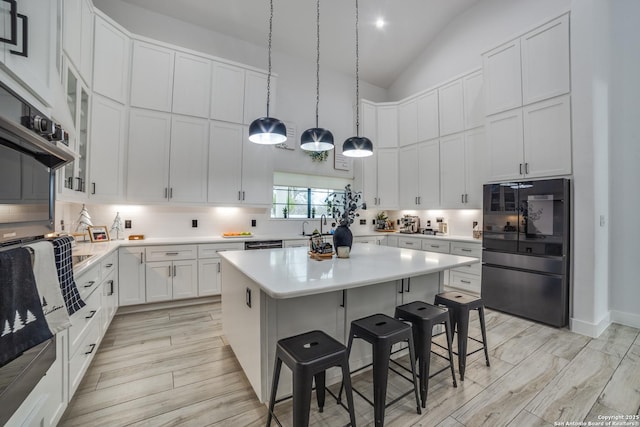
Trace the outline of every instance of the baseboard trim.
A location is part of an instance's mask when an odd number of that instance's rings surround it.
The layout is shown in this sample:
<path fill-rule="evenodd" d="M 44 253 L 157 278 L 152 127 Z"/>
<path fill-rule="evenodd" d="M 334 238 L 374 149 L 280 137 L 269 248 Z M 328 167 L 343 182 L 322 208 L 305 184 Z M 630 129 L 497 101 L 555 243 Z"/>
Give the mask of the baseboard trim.
<path fill-rule="evenodd" d="M 611 316 L 612 322 L 627 326 L 636 328 L 640 329 L 640 314 L 631 313 L 614 310 L 611 310 Z"/>
<path fill-rule="evenodd" d="M 570 323 L 570 330 L 573 332 L 588 336 L 592 338 L 596 338 L 612 323 L 611 318 L 611 312 L 607 312 L 600 320 L 599 322 L 595 323 L 587 322 L 579 319 L 571 318 Z"/>

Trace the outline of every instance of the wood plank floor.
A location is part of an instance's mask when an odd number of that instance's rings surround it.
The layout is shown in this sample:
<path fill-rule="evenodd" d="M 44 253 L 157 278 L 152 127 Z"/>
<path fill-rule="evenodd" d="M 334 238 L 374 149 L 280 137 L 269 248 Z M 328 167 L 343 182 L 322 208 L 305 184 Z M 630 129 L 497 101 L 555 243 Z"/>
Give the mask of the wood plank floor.
<path fill-rule="evenodd" d="M 453 389 L 450 375 L 442 373 L 430 380 L 427 409 L 418 416 L 413 398 L 407 397 L 387 409 L 385 424 L 391 426 L 459 427 L 464 426 L 553 426 L 555 422 L 601 421 L 601 415 L 640 415 L 640 330 L 614 324 L 595 340 L 563 330 L 552 328 L 489 310 L 486 317 L 491 367 L 486 366 L 482 351 L 468 358 L 465 380 Z M 122 315 L 115 317 L 93 362 L 61 421 L 61 426 L 262 426 L 266 420 L 266 407 L 259 403 L 222 333 L 220 302 Z M 314 402 L 311 411 L 311 424 L 319 426 L 337 426 L 348 424 L 348 414 L 328 396 L 324 412 L 319 414 Z M 357 423 L 361 426 L 372 425 L 373 408 L 355 394 Z M 411 385 L 390 372 L 389 400 L 405 391 Z M 371 397 L 370 371 L 354 376 L 354 387 Z M 277 405 L 276 412 L 283 425 L 291 425 L 291 400 Z M 476 315 L 472 315 L 471 336 L 480 336 Z M 432 362 L 432 372 L 445 363 L 434 355 Z"/>

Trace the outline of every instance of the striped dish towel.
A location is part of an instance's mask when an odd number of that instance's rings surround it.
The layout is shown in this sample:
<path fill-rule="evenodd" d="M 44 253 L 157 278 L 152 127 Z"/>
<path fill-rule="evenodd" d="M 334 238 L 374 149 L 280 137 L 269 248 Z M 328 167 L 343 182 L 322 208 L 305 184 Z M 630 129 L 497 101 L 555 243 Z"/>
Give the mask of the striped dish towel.
<path fill-rule="evenodd" d="M 52 243 L 54 248 L 55 260 L 60 286 L 65 304 L 69 315 L 71 315 L 86 305 L 81 298 L 77 289 L 73 274 L 72 257 L 71 259 L 73 238 L 69 236 L 64 236 L 53 239 Z"/>

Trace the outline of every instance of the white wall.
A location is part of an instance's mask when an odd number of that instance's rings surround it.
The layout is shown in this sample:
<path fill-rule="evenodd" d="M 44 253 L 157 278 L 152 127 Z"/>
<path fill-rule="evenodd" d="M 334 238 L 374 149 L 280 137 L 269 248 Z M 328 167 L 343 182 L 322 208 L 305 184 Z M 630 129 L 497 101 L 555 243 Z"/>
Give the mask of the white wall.
<path fill-rule="evenodd" d="M 267 50 L 259 46 L 208 30 L 116 0 L 95 0 L 94 5 L 132 33 L 263 69 L 267 69 Z M 278 52 L 277 46 L 273 46 L 272 64 L 274 73 L 278 75 L 275 99 L 276 106 L 271 115 L 285 121 L 291 121 L 297 125 L 298 137 L 292 144 L 299 145 L 299 136 L 304 130 L 315 126 L 316 75 L 314 62 L 298 59 Z M 320 90 L 319 125 L 332 131 L 337 145 L 341 146 L 344 140 L 355 133 L 354 126 L 355 76 L 320 68 Z M 313 162 L 305 152 L 298 148 L 294 151 L 276 150 L 275 170 L 353 178 L 353 173 L 334 170 L 333 153 L 327 161 L 321 163 Z M 386 101 L 387 91 L 362 81 L 359 94 L 364 98 L 376 101 Z"/>
<path fill-rule="evenodd" d="M 640 287 L 637 272 L 638 261 L 640 257 L 637 247 L 640 240 L 640 228 L 638 224 L 638 212 L 640 212 L 640 192 L 638 188 L 640 181 L 640 133 L 638 129 L 638 119 L 640 115 L 640 29 L 637 24 L 640 13 L 640 3 L 636 0 L 617 0 L 611 3 L 611 32 L 612 36 L 611 57 L 611 86 L 610 111 L 611 117 L 610 184 L 611 206 L 609 214 L 610 246 L 611 261 L 610 266 L 611 289 L 610 302 L 613 320 L 640 328 Z"/>
<path fill-rule="evenodd" d="M 402 75 L 389 87 L 389 100 L 398 100 L 441 83 L 456 76 L 482 66 L 480 54 L 509 40 L 536 26 L 569 10 L 571 0 L 482 0 L 453 20 Z"/>

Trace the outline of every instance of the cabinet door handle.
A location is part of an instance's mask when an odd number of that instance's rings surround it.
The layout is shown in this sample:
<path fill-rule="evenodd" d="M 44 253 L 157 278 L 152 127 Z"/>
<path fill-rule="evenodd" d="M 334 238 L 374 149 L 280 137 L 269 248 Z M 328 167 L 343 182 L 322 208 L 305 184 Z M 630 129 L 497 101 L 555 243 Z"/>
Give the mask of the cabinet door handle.
<path fill-rule="evenodd" d="M 92 182 L 92 193 L 90 194 L 95 195 L 96 193 L 96 183 L 94 182 Z"/>
<path fill-rule="evenodd" d="M 464 203 L 464 194 L 461 194 L 461 203 Z"/>
<path fill-rule="evenodd" d="M 246 200 L 245 199 L 245 191 L 242 191 L 242 201 Z"/>
<path fill-rule="evenodd" d="M 0 38 L 0 42 L 6 43 L 12 45 L 17 45 L 17 4 L 16 0 L 2 0 L 2 1 L 10 4 L 10 13 L 9 11 L 11 21 L 10 23 L 11 33 L 10 38 Z"/>
<path fill-rule="evenodd" d="M 140 254 L 140 264 L 143 264 L 144 262 L 144 254 L 142 251 Z"/>
<path fill-rule="evenodd" d="M 176 277 L 176 270 L 177 272 L 176 267 L 174 264 L 173 269 L 173 277 Z"/>
<path fill-rule="evenodd" d="M 180 253 L 176 252 L 166 252 L 165 255 L 168 256 L 176 256 Z"/>
<path fill-rule="evenodd" d="M 172 277 L 172 267 L 170 266 L 168 266 L 168 277 Z"/>
<path fill-rule="evenodd" d="M 89 315 L 84 318 L 89 319 L 90 319 L 94 317 L 96 313 L 96 310 L 91 310 Z"/>
<path fill-rule="evenodd" d="M 468 195 L 469 194 L 465 193 L 465 203 L 468 203 Z"/>
<path fill-rule="evenodd" d="M 405 291 L 405 292 L 409 293 L 410 291 L 410 278 L 408 278 L 406 279 L 407 283 L 407 287 Z"/>
<path fill-rule="evenodd" d="M 241 198 L 241 191 L 238 191 L 238 199 L 240 202 Z"/>
<path fill-rule="evenodd" d="M 528 174 L 529 174 L 529 164 L 527 161 L 525 164 L 525 173 Z"/>
<path fill-rule="evenodd" d="M 89 281 L 91 282 L 86 282 L 88 283 L 84 285 L 84 288 L 88 288 L 92 287 L 95 283 L 95 281 Z"/>
<path fill-rule="evenodd" d="M 341 301 L 342 302 L 338 305 L 343 308 L 345 307 L 345 290 L 342 290 Z"/>
<path fill-rule="evenodd" d="M 169 199 L 173 198 L 173 188 L 169 188 Z"/>
<path fill-rule="evenodd" d="M 221 265 L 219 262 L 217 265 L 217 273 L 221 273 Z"/>
<path fill-rule="evenodd" d="M 76 177 L 75 179 L 77 184 L 75 190 L 76 191 L 82 191 L 82 179 L 80 177 Z"/>
<path fill-rule="evenodd" d="M 521 162 L 519 165 L 519 174 L 522 175 L 523 173 L 523 165 Z"/>
<path fill-rule="evenodd" d="M 89 355 L 89 354 L 93 353 L 94 349 L 95 351 L 96 344 L 91 344 L 90 346 L 90 350 L 84 353 L 85 355 Z"/>
<path fill-rule="evenodd" d="M 421 196 L 418 196 L 418 204 L 421 204 Z"/>
<path fill-rule="evenodd" d="M 166 186 L 164 189 L 164 198 L 167 199 L 168 197 L 168 189 Z"/>
<path fill-rule="evenodd" d="M 113 295 L 114 293 L 114 281 L 112 280 L 109 281 L 110 286 L 110 290 L 108 295 Z"/>
<path fill-rule="evenodd" d="M 22 14 L 17 13 L 16 16 L 23 21 L 22 34 L 23 39 L 22 40 L 22 50 L 18 51 L 10 50 L 10 53 L 19 56 L 28 57 L 28 17 Z"/>
<path fill-rule="evenodd" d="M 403 294 L 404 292 L 404 279 L 401 279 L 400 282 L 400 288 L 398 292 L 398 294 Z"/>

